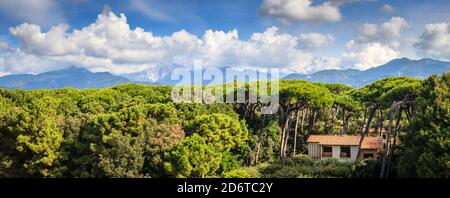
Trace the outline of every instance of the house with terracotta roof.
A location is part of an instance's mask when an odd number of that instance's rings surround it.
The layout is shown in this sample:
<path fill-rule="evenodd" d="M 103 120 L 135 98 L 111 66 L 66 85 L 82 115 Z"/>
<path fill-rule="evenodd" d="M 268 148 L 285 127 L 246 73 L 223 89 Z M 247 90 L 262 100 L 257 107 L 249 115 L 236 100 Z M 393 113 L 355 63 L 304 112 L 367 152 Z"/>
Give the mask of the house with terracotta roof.
<path fill-rule="evenodd" d="M 344 135 L 340 136 L 336 135 L 310 135 L 307 141 L 308 154 L 311 158 L 316 159 L 324 159 L 335 158 L 341 160 L 349 160 L 354 161 L 358 159 L 376 158 L 379 152 L 383 150 L 383 139 L 380 137 L 365 137 L 362 143 L 361 148 L 360 156 L 356 156 L 358 152 L 358 147 L 360 136 L 352 136 Z"/>

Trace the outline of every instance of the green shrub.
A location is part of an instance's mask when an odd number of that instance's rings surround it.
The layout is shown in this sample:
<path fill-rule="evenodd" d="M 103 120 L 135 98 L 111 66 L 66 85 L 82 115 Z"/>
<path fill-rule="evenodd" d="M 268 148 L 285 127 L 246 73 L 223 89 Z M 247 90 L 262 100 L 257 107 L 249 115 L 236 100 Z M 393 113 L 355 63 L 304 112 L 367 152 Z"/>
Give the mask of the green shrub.
<path fill-rule="evenodd" d="M 271 178 L 306 178 L 310 177 L 317 178 L 327 178 L 331 177 L 348 178 L 352 176 L 353 170 L 353 162 L 342 162 L 334 159 L 318 161 L 314 161 L 306 156 L 296 156 L 294 157 L 286 158 L 284 162 L 279 162 L 260 169 L 261 174 L 262 172 L 262 177 Z"/>
<path fill-rule="evenodd" d="M 221 178 L 249 178 L 251 177 L 249 173 L 245 170 L 241 169 L 235 169 L 237 170 L 232 170 L 228 172 L 225 172 L 221 174 Z"/>

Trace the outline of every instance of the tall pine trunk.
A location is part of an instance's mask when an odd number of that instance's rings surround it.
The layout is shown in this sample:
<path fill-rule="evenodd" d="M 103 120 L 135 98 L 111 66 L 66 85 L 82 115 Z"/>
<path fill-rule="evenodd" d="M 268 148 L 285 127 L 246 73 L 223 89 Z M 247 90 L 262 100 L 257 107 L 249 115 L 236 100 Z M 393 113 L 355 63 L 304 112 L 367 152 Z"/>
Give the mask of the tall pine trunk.
<path fill-rule="evenodd" d="M 348 133 L 348 129 L 349 121 L 351 117 L 351 114 L 349 113 L 347 113 L 347 115 L 345 119 L 344 126 L 344 134 L 347 134 Z"/>
<path fill-rule="evenodd" d="M 400 107 L 397 119 L 395 125 L 393 137 L 394 138 L 393 140 L 392 147 L 391 147 L 389 156 L 391 156 L 388 159 L 387 165 L 386 178 L 390 177 L 389 176 L 390 169 L 391 163 L 393 160 L 394 154 L 396 147 L 398 132 L 400 126 L 400 122 L 402 117 L 403 108 Z"/>
<path fill-rule="evenodd" d="M 258 140 L 257 149 L 255 157 L 255 165 L 259 164 L 258 163 L 261 147 L 263 132 L 264 134 L 264 127 L 265 119 L 266 119 L 265 115 L 261 115 L 262 117 L 262 119 L 260 123 L 260 130 L 258 136 Z"/>
<path fill-rule="evenodd" d="M 376 112 L 377 108 L 377 106 L 374 107 L 370 109 L 369 114 L 366 125 L 362 127 L 362 133 L 360 135 L 360 139 L 358 145 L 358 151 L 356 157 L 358 160 L 361 153 L 361 146 L 363 141 L 369 130 L 371 122 L 373 117 Z"/>
<path fill-rule="evenodd" d="M 384 178 L 385 176 L 387 162 L 388 156 L 388 152 L 390 148 L 390 143 L 391 137 L 390 137 L 392 130 L 393 121 L 401 102 L 396 102 L 394 101 L 389 111 L 389 122 L 388 129 L 386 137 L 386 147 L 383 152 L 382 166 L 381 169 L 380 178 Z"/>
<path fill-rule="evenodd" d="M 280 148 L 280 157 L 283 161 L 284 159 L 284 150 L 285 142 L 286 132 L 288 127 L 289 119 L 289 112 L 287 109 L 285 115 L 286 119 L 285 117 L 285 122 L 284 126 L 282 130 L 282 134 Z"/>
<path fill-rule="evenodd" d="M 301 110 L 297 110 L 296 115 L 296 119 L 294 133 L 293 151 L 293 155 L 296 155 L 297 139 L 297 134 L 299 118 L 300 114 L 299 115 L 300 111 Z M 302 113 L 302 117 L 303 115 L 303 110 L 301 111 Z"/>

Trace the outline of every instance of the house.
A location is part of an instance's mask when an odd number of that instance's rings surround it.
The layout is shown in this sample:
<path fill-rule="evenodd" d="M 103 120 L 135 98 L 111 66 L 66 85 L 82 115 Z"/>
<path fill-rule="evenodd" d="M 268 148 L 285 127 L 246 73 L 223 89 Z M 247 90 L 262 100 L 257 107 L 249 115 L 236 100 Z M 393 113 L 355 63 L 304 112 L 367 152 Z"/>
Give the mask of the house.
<path fill-rule="evenodd" d="M 378 128 L 369 128 L 368 130 L 368 134 L 374 136 L 379 136 L 383 138 L 384 139 L 386 139 L 387 133 L 387 131 L 385 127 L 382 127 Z"/>
<path fill-rule="evenodd" d="M 388 132 L 386 128 L 382 127 L 380 128 L 369 128 L 368 132 L 369 136 L 377 136 L 382 137 L 383 140 L 383 148 L 385 148 L 384 145 L 387 145 L 388 143 L 387 134 Z M 393 131 L 390 136 L 390 141 L 391 143 L 394 142 L 394 136 Z M 397 144 L 398 144 L 400 140 L 397 138 L 396 140 Z"/>
<path fill-rule="evenodd" d="M 365 137 L 362 143 L 361 148 L 360 156 L 357 157 L 360 136 L 350 136 L 346 135 L 342 136 L 332 135 L 310 135 L 307 141 L 308 154 L 311 158 L 316 159 L 322 159 L 335 158 L 341 160 L 349 160 L 354 161 L 358 159 L 376 158 L 379 152 L 383 150 L 383 139 L 380 137 Z"/>

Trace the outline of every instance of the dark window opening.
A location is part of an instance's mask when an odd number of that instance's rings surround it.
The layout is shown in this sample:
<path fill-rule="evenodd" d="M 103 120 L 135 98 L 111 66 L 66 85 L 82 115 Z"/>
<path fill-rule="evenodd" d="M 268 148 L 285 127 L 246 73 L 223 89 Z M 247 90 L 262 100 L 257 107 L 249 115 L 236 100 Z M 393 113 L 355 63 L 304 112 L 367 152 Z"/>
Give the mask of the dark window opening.
<path fill-rule="evenodd" d="M 330 152 L 331 154 L 332 150 L 332 147 L 323 147 L 323 152 Z"/>
<path fill-rule="evenodd" d="M 323 146 L 325 147 L 322 147 L 322 157 L 332 157 L 332 147 L 327 146 Z"/>
<path fill-rule="evenodd" d="M 341 147 L 341 151 L 340 156 L 341 157 L 349 158 L 351 154 L 350 153 L 350 147 Z"/>
<path fill-rule="evenodd" d="M 374 158 L 374 154 L 372 153 L 365 153 L 363 156 L 364 159 Z"/>

